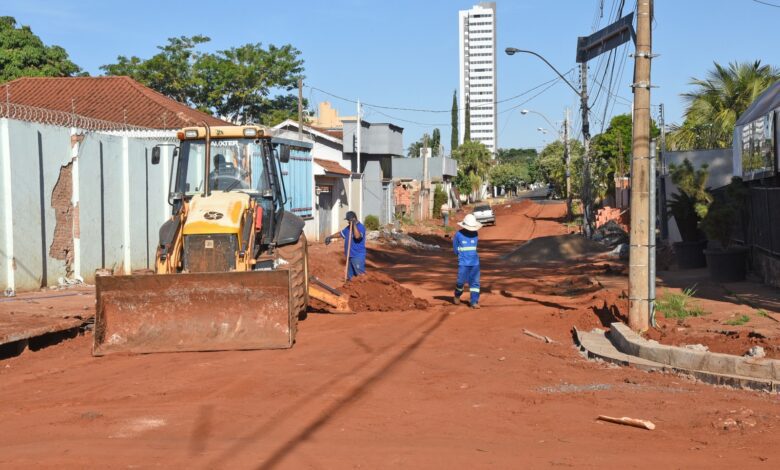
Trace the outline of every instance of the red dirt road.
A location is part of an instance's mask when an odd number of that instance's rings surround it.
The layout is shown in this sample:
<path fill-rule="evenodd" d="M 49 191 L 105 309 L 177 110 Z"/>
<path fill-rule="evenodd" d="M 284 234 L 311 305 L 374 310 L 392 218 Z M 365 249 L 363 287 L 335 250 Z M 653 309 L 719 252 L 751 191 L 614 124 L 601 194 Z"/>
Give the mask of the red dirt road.
<path fill-rule="evenodd" d="M 532 237 L 564 233 L 562 206 L 524 204 L 498 210 L 497 226 L 483 229 L 480 244 L 483 262 L 483 308 L 479 312 L 449 304 L 456 263 L 450 250 L 432 251 L 372 250 L 372 263 L 432 304 L 426 311 L 361 313 L 357 315 L 312 315 L 300 325 L 298 342 L 292 350 L 90 357 L 90 335 L 0 362 L 0 463 L 3 467 L 68 468 L 389 468 L 547 468 L 778 468 L 780 462 L 777 433 L 780 404 L 777 396 L 701 385 L 676 375 L 652 374 L 585 361 L 571 345 L 570 327 L 594 327 L 611 319 L 611 305 L 623 308 L 615 291 L 563 295 L 538 294 L 539 287 L 552 288 L 578 275 L 595 275 L 606 271 L 600 266 L 507 266 L 497 257 Z M 657 425 L 653 432 L 596 421 L 600 414 L 648 419 Z M 548 345 L 522 334 L 523 327 L 557 341 Z"/>

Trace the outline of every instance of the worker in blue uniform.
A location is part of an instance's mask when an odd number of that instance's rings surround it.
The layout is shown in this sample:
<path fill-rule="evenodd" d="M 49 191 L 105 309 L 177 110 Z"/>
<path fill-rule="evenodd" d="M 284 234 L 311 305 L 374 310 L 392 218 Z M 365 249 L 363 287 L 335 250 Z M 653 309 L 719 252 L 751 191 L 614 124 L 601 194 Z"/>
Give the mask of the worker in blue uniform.
<path fill-rule="evenodd" d="M 453 246 L 454 252 L 458 257 L 458 273 L 455 291 L 453 300 L 455 304 L 460 304 L 465 285 L 468 284 L 470 295 L 470 306 L 475 309 L 479 309 L 480 287 L 480 265 L 479 256 L 477 251 L 478 243 L 478 230 L 482 228 L 482 224 L 478 222 L 473 214 L 467 214 L 462 222 L 457 223 L 461 228 L 453 238 Z"/>
<path fill-rule="evenodd" d="M 348 259 L 347 279 L 349 280 L 356 275 L 364 274 L 366 269 L 366 231 L 365 227 L 357 218 L 356 214 L 352 211 L 348 211 L 346 215 L 346 220 L 349 224 L 343 230 L 325 238 L 325 244 L 329 245 L 333 238 L 344 238 L 344 252 Z"/>

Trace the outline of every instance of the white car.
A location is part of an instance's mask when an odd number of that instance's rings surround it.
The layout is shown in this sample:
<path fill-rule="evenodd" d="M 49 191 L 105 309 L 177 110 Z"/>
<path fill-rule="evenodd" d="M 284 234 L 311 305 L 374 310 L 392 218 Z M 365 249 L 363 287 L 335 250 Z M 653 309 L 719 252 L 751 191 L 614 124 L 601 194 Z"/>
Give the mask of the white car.
<path fill-rule="evenodd" d="M 490 206 L 488 205 L 479 205 L 474 207 L 473 214 L 479 223 L 486 224 L 495 225 L 495 216 Z"/>

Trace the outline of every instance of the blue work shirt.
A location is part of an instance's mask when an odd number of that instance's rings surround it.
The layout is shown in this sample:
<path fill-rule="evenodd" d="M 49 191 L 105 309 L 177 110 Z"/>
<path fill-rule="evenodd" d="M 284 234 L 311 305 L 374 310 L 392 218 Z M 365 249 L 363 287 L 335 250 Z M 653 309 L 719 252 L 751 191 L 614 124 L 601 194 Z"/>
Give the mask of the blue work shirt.
<path fill-rule="evenodd" d="M 352 243 L 351 248 L 348 248 L 350 234 L 350 226 L 345 227 L 341 232 L 342 237 L 344 240 L 344 253 L 347 254 L 348 249 L 350 258 L 356 257 L 365 258 L 366 254 L 365 242 L 366 240 L 366 231 L 365 226 L 361 223 L 357 221 L 357 228 L 361 236 L 360 241 L 353 237 L 352 238 Z"/>
<path fill-rule="evenodd" d="M 479 266 L 479 256 L 477 251 L 478 241 L 478 235 L 476 231 L 469 231 L 464 229 L 457 232 L 453 239 L 453 245 L 454 253 L 458 255 L 458 262 L 459 266 Z"/>

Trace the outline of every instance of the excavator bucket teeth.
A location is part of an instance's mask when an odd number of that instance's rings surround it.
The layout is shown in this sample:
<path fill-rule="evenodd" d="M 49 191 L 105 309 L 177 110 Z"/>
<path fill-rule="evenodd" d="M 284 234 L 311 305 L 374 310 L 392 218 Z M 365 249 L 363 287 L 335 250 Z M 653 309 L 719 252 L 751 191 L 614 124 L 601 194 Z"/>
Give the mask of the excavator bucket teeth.
<path fill-rule="evenodd" d="M 99 356 L 115 353 L 139 353 L 266 349 L 289 348 L 294 342 L 296 319 L 292 315 L 292 303 L 289 270 L 243 272 L 153 275 L 106 276 L 96 278 L 97 307 L 93 351 L 93 355 Z"/>

